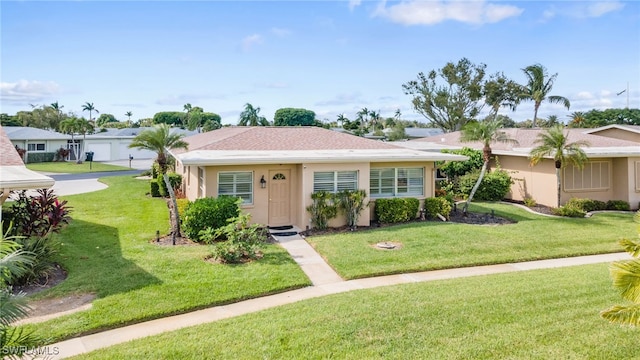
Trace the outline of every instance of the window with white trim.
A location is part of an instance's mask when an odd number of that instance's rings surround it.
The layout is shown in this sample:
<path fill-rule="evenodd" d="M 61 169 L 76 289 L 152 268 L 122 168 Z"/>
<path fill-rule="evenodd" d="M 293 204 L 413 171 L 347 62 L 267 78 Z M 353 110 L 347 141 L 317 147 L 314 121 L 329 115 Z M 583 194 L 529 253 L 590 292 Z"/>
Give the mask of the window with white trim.
<path fill-rule="evenodd" d="M 27 150 L 32 152 L 41 151 L 41 152 L 45 151 L 45 143 L 28 143 L 27 146 Z"/>
<path fill-rule="evenodd" d="M 376 197 L 380 198 L 384 197 L 407 196 L 424 196 L 424 168 L 372 168 L 370 171 L 370 191 L 371 197 Z"/>
<path fill-rule="evenodd" d="M 253 173 L 249 171 L 250 172 L 218 172 L 218 195 L 226 195 L 240 197 L 244 204 L 253 204 Z"/>
<path fill-rule="evenodd" d="M 335 193 L 345 190 L 357 190 L 358 186 L 358 180 L 357 171 L 329 171 L 325 172 L 314 172 L 313 192 L 324 191 Z"/>
<path fill-rule="evenodd" d="M 198 198 L 200 198 L 204 196 L 205 192 L 205 173 L 204 168 L 200 167 L 197 168 L 198 176 Z"/>
<path fill-rule="evenodd" d="M 567 166 L 564 170 L 563 182 L 564 190 L 568 192 L 575 191 L 602 191 L 610 189 L 611 165 L 610 161 L 590 161 L 584 165 L 583 171 L 574 166 Z"/>
<path fill-rule="evenodd" d="M 635 190 L 636 192 L 640 192 L 640 161 L 635 161 Z"/>

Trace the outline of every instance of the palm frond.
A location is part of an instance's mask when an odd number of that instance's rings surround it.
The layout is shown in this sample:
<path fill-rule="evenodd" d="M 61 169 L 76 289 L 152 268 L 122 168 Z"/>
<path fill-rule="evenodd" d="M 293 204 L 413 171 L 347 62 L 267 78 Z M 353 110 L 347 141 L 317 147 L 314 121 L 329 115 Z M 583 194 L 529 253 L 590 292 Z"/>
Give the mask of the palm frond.
<path fill-rule="evenodd" d="M 623 239 L 619 241 L 619 243 L 624 249 L 624 250 L 632 256 L 637 258 L 640 257 L 640 241 L 635 241 L 628 239 Z M 640 216 L 636 213 L 635 218 L 637 218 Z"/>
<path fill-rule="evenodd" d="M 14 295 L 10 292 L 10 288 L 6 288 L 1 290 L 0 291 L 0 326 L 7 326 L 16 321 L 27 316 L 27 311 L 29 308 L 26 304 L 26 302 L 22 296 L 18 295 Z"/>
<path fill-rule="evenodd" d="M 634 260 L 619 261 L 613 262 L 610 266 L 610 271 L 613 281 L 613 286 L 618 289 L 622 297 L 627 300 L 636 303 L 640 303 L 640 259 L 632 259 Z"/>
<path fill-rule="evenodd" d="M 603 318 L 611 322 L 624 325 L 639 326 L 640 324 L 640 304 L 634 304 L 626 306 L 616 305 L 608 309 L 601 312 L 600 315 Z"/>

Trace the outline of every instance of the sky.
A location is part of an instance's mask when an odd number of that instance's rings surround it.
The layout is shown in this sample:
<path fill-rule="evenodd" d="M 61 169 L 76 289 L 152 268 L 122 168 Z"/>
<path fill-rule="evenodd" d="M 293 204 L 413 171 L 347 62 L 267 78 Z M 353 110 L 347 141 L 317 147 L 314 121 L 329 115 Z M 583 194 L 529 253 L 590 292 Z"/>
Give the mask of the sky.
<path fill-rule="evenodd" d="M 501 72 L 518 83 L 526 83 L 523 67 L 540 63 L 557 76 L 551 94 L 567 97 L 571 103 L 570 111 L 557 104 L 542 103 L 538 117 L 555 115 L 566 122 L 574 111 L 627 107 L 640 108 L 640 1 L 466 1 L 422 0 L 386 1 L 347 0 L 339 1 L 0 1 L 0 112 L 10 114 L 58 101 L 64 111 L 87 117 L 81 106 L 89 101 L 102 113 L 113 114 L 118 120 L 128 120 L 124 113 L 132 111 L 132 120 L 148 118 L 161 111 L 181 111 L 187 103 L 221 115 L 223 124 L 236 124 L 246 102 L 260 108 L 260 114 L 272 121 L 275 110 L 288 107 L 312 109 L 318 119 L 334 121 L 340 113 L 353 120 L 361 108 L 378 111 L 384 117 L 391 117 L 399 108 L 404 119 L 428 122 L 412 108 L 411 97 L 403 92 L 402 85 L 417 78 L 419 72 L 427 73 L 464 58 L 476 64 L 486 64 L 488 74 Z M 533 117 L 533 103 L 522 103 L 514 112 L 505 109 L 500 112 L 519 122 Z"/>

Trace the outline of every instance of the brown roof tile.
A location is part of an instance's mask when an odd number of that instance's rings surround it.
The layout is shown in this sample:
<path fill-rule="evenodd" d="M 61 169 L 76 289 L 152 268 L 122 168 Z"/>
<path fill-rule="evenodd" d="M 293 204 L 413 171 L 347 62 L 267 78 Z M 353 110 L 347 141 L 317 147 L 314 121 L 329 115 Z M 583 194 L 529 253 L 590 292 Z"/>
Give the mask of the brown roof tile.
<path fill-rule="evenodd" d="M 2 126 L 0 124 L 0 166 L 24 166 L 23 162 L 16 150 L 14 146 L 8 137 Z"/>
<path fill-rule="evenodd" d="M 227 127 L 224 128 L 184 138 L 189 145 L 188 151 L 203 150 L 246 150 L 265 151 L 274 150 L 278 151 L 295 150 L 336 150 L 359 149 L 399 149 L 396 146 L 379 141 L 373 140 L 316 127 Z M 186 152 L 183 150 L 173 152 L 177 154 Z"/>

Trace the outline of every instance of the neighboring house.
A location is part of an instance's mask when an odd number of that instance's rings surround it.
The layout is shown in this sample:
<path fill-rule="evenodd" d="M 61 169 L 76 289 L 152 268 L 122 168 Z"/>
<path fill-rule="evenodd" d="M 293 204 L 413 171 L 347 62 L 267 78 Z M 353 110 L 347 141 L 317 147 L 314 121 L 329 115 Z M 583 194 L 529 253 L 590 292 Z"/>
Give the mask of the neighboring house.
<path fill-rule="evenodd" d="M 7 199 L 11 191 L 32 189 L 47 188 L 52 187 L 55 181 L 52 178 L 30 170 L 26 168 L 16 149 L 14 144 L 10 140 L 5 132 L 4 127 L 0 126 L 0 208 Z M 1 220 L 1 211 L 0 213 L 0 222 Z"/>
<path fill-rule="evenodd" d="M 612 125 L 594 129 L 567 128 L 570 143 L 581 140 L 589 142 L 590 146 L 582 148 L 590 159 L 582 171 L 569 165 L 561 171 L 561 205 L 571 198 L 587 198 L 604 201 L 613 200 L 623 200 L 629 202 L 632 208 L 637 209 L 640 201 L 640 127 L 636 126 Z M 522 200 L 527 197 L 534 199 L 537 203 L 549 206 L 556 206 L 557 198 L 555 167 L 553 159 L 546 159 L 535 166 L 530 166 L 529 153 L 536 146 L 535 141 L 537 137 L 544 129 L 512 129 L 503 129 L 510 137 L 518 141 L 517 145 L 498 143 L 492 144 L 493 154 L 497 156 L 497 162 L 492 163 L 494 168 L 497 164 L 503 169 L 511 172 L 511 176 L 515 180 L 507 197 L 516 200 Z M 459 141 L 460 131 L 405 142 L 400 145 L 408 148 L 430 151 L 439 151 L 444 148 L 456 148 L 469 147 L 481 150 L 483 145 L 479 142 L 471 143 L 463 143 Z"/>
<path fill-rule="evenodd" d="M 407 139 L 416 139 L 428 137 L 438 135 L 444 133 L 442 129 L 436 128 L 424 128 L 406 127 L 404 130 Z M 382 131 L 387 135 L 394 130 L 393 128 L 387 128 Z"/>
<path fill-rule="evenodd" d="M 30 127 L 10 127 L 8 126 L 4 128 L 6 134 L 14 146 L 27 150 L 27 158 L 31 154 L 38 153 L 42 154 L 49 153 L 56 153 L 60 148 L 69 149 L 73 146 L 70 135 L 60 133 L 53 131 Z M 76 148 L 79 152 L 79 143 L 76 136 Z M 22 159 L 26 161 L 28 159 Z"/>
<path fill-rule="evenodd" d="M 243 210 L 251 214 L 254 222 L 272 226 L 295 225 L 303 229 L 310 225 L 310 216 L 306 209 L 312 203 L 311 194 L 316 191 L 365 190 L 371 203 L 361 214 L 358 225 L 368 226 L 373 216 L 373 206 L 376 198 L 391 197 L 415 197 L 421 199 L 434 196 L 434 162 L 441 160 L 466 160 L 464 156 L 410 150 L 383 142 L 366 139 L 317 127 L 228 127 L 184 138 L 189 145 L 189 150 L 171 150 L 177 161 L 177 171 L 182 174 L 185 193 L 189 200 L 205 197 L 216 197 L 220 195 L 234 195 L 243 198 Z M 344 225 L 344 218 L 333 220 L 331 226 Z"/>
<path fill-rule="evenodd" d="M 150 129 L 149 127 L 116 129 L 107 129 L 107 131 L 87 135 L 75 134 L 73 143 L 71 135 L 60 133 L 53 131 L 29 127 L 5 127 L 6 133 L 13 144 L 27 150 L 27 154 L 40 153 L 55 153 L 60 148 L 70 149 L 76 147 L 66 160 L 73 160 L 77 159 L 71 154 L 78 154 L 83 161 L 86 155 L 79 152 L 94 152 L 93 161 L 102 161 L 125 160 L 131 156 L 135 159 L 150 159 L 156 156 L 155 152 L 127 148 L 135 137 L 143 130 Z M 172 127 L 172 132 L 182 133 L 186 136 L 196 134 L 196 132 Z M 81 144 L 85 141 L 84 148 Z"/>

